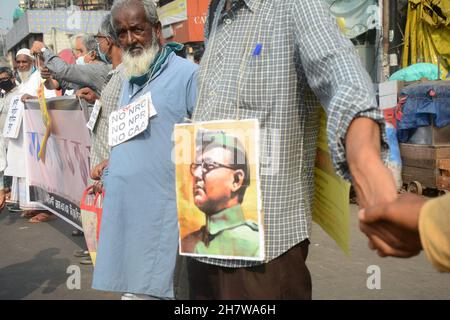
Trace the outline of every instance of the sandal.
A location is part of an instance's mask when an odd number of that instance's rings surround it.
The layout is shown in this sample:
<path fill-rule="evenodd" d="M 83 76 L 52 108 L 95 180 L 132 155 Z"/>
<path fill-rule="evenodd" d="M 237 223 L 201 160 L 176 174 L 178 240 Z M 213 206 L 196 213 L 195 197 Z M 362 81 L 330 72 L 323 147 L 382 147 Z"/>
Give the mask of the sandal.
<path fill-rule="evenodd" d="M 23 218 L 27 218 L 28 219 L 32 218 L 38 214 L 39 214 L 39 212 L 34 210 L 27 210 L 25 211 L 21 214 L 22 219 Z"/>
<path fill-rule="evenodd" d="M 79 263 L 83 265 L 93 265 L 92 259 L 89 257 L 86 258 L 81 260 Z"/>
<path fill-rule="evenodd" d="M 83 257 L 81 258 L 89 257 L 90 255 L 88 250 L 80 249 L 81 250 L 77 250 L 74 252 L 74 256 L 77 257 Z"/>
<path fill-rule="evenodd" d="M 27 221 L 31 223 L 35 223 L 48 222 L 57 219 L 57 218 L 54 214 L 42 212 L 39 213 L 30 219 Z"/>
<path fill-rule="evenodd" d="M 16 212 L 18 213 L 23 211 L 24 210 L 20 209 L 19 205 L 16 203 L 8 203 L 10 204 L 6 204 L 6 208 L 7 206 L 8 211 L 12 212 Z"/>

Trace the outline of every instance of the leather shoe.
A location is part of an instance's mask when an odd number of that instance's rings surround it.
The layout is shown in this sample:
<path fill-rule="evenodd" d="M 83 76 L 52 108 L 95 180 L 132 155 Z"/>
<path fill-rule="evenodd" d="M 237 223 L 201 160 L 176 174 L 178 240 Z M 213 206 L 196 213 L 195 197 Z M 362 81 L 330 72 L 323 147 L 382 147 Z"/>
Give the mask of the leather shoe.
<path fill-rule="evenodd" d="M 80 264 L 85 265 L 91 265 L 93 264 L 91 259 L 89 256 L 88 258 L 82 259 L 80 262 Z"/>

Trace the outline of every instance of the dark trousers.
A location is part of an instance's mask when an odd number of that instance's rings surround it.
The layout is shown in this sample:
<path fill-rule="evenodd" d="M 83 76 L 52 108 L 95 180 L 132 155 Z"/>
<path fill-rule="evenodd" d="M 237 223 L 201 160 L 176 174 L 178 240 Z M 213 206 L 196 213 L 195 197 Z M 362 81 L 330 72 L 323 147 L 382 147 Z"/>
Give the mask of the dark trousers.
<path fill-rule="evenodd" d="M 10 190 L 12 183 L 12 177 L 10 176 L 4 176 L 4 186 L 5 188 L 9 188 Z"/>
<path fill-rule="evenodd" d="M 260 300 L 303 299 L 311 299 L 312 286 L 310 273 L 305 263 L 308 253 L 309 240 L 307 239 L 275 259 L 267 263 L 253 267 L 241 268 L 227 268 L 203 263 L 191 258 L 187 258 L 187 274 L 189 281 L 189 287 L 190 299 L 202 300 L 207 299 L 221 300 L 226 299 L 256 299 Z"/>

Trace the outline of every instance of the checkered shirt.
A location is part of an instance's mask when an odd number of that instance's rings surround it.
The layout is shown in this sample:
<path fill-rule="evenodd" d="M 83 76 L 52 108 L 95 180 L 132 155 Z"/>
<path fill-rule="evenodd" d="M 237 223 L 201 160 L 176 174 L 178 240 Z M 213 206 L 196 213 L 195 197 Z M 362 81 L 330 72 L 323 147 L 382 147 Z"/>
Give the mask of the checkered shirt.
<path fill-rule="evenodd" d="M 122 91 L 123 84 L 125 79 L 123 74 L 122 65 L 120 65 L 110 72 L 107 77 L 106 83 L 102 90 L 100 101 L 102 105 L 98 118 L 93 131 L 92 139 L 91 162 L 90 160 L 91 169 L 104 160 L 109 158 L 110 150 L 108 143 L 108 123 L 111 112 L 117 110 Z"/>
<path fill-rule="evenodd" d="M 266 263 L 279 256 L 303 240 L 310 237 L 314 179 L 313 172 L 318 131 L 318 97 L 328 117 L 327 131 L 329 146 L 336 172 L 345 178 L 350 179 L 344 148 L 345 134 L 353 118 L 362 116 L 371 118 L 379 122 L 384 133 L 383 117 L 377 107 L 372 84 L 351 42 L 340 33 L 335 20 L 320 0 L 286 0 L 280 1 L 258 0 L 245 0 L 245 5 L 219 23 L 212 23 L 211 33 L 207 35 L 206 50 L 202 60 L 199 76 L 199 100 L 193 115 L 193 121 L 204 121 L 224 119 L 259 119 L 261 130 L 260 174 L 264 219 Z M 256 265 L 261 262 L 205 258 L 198 258 L 199 261 L 226 267 L 242 267 Z M 219 18 L 225 7 L 225 0 L 221 0 L 216 12 L 214 21 Z M 384 134 L 382 140 L 382 156 L 386 158 L 387 150 Z M 209 18 L 204 30 L 209 33 Z M 261 45 L 260 54 L 256 51 L 257 43 Z M 236 109 L 239 94 L 239 115 Z"/>

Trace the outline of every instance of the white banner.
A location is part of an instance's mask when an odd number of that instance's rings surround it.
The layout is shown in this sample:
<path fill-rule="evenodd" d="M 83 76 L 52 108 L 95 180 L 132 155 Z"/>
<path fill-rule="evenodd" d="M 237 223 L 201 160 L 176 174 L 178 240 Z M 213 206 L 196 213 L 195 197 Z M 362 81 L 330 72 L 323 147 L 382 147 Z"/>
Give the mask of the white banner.
<path fill-rule="evenodd" d="M 46 129 L 43 122 L 38 100 L 30 100 L 25 103 L 24 122 L 25 143 L 26 149 L 27 185 L 28 197 L 30 202 L 37 202 L 81 230 L 80 202 L 84 189 L 88 186 L 89 172 L 89 156 L 91 144 L 89 132 L 86 126 L 86 119 L 77 99 L 73 97 L 59 97 L 47 99 L 47 106 L 52 122 L 52 130 L 46 146 L 45 162 L 39 159 L 38 155 Z"/>

